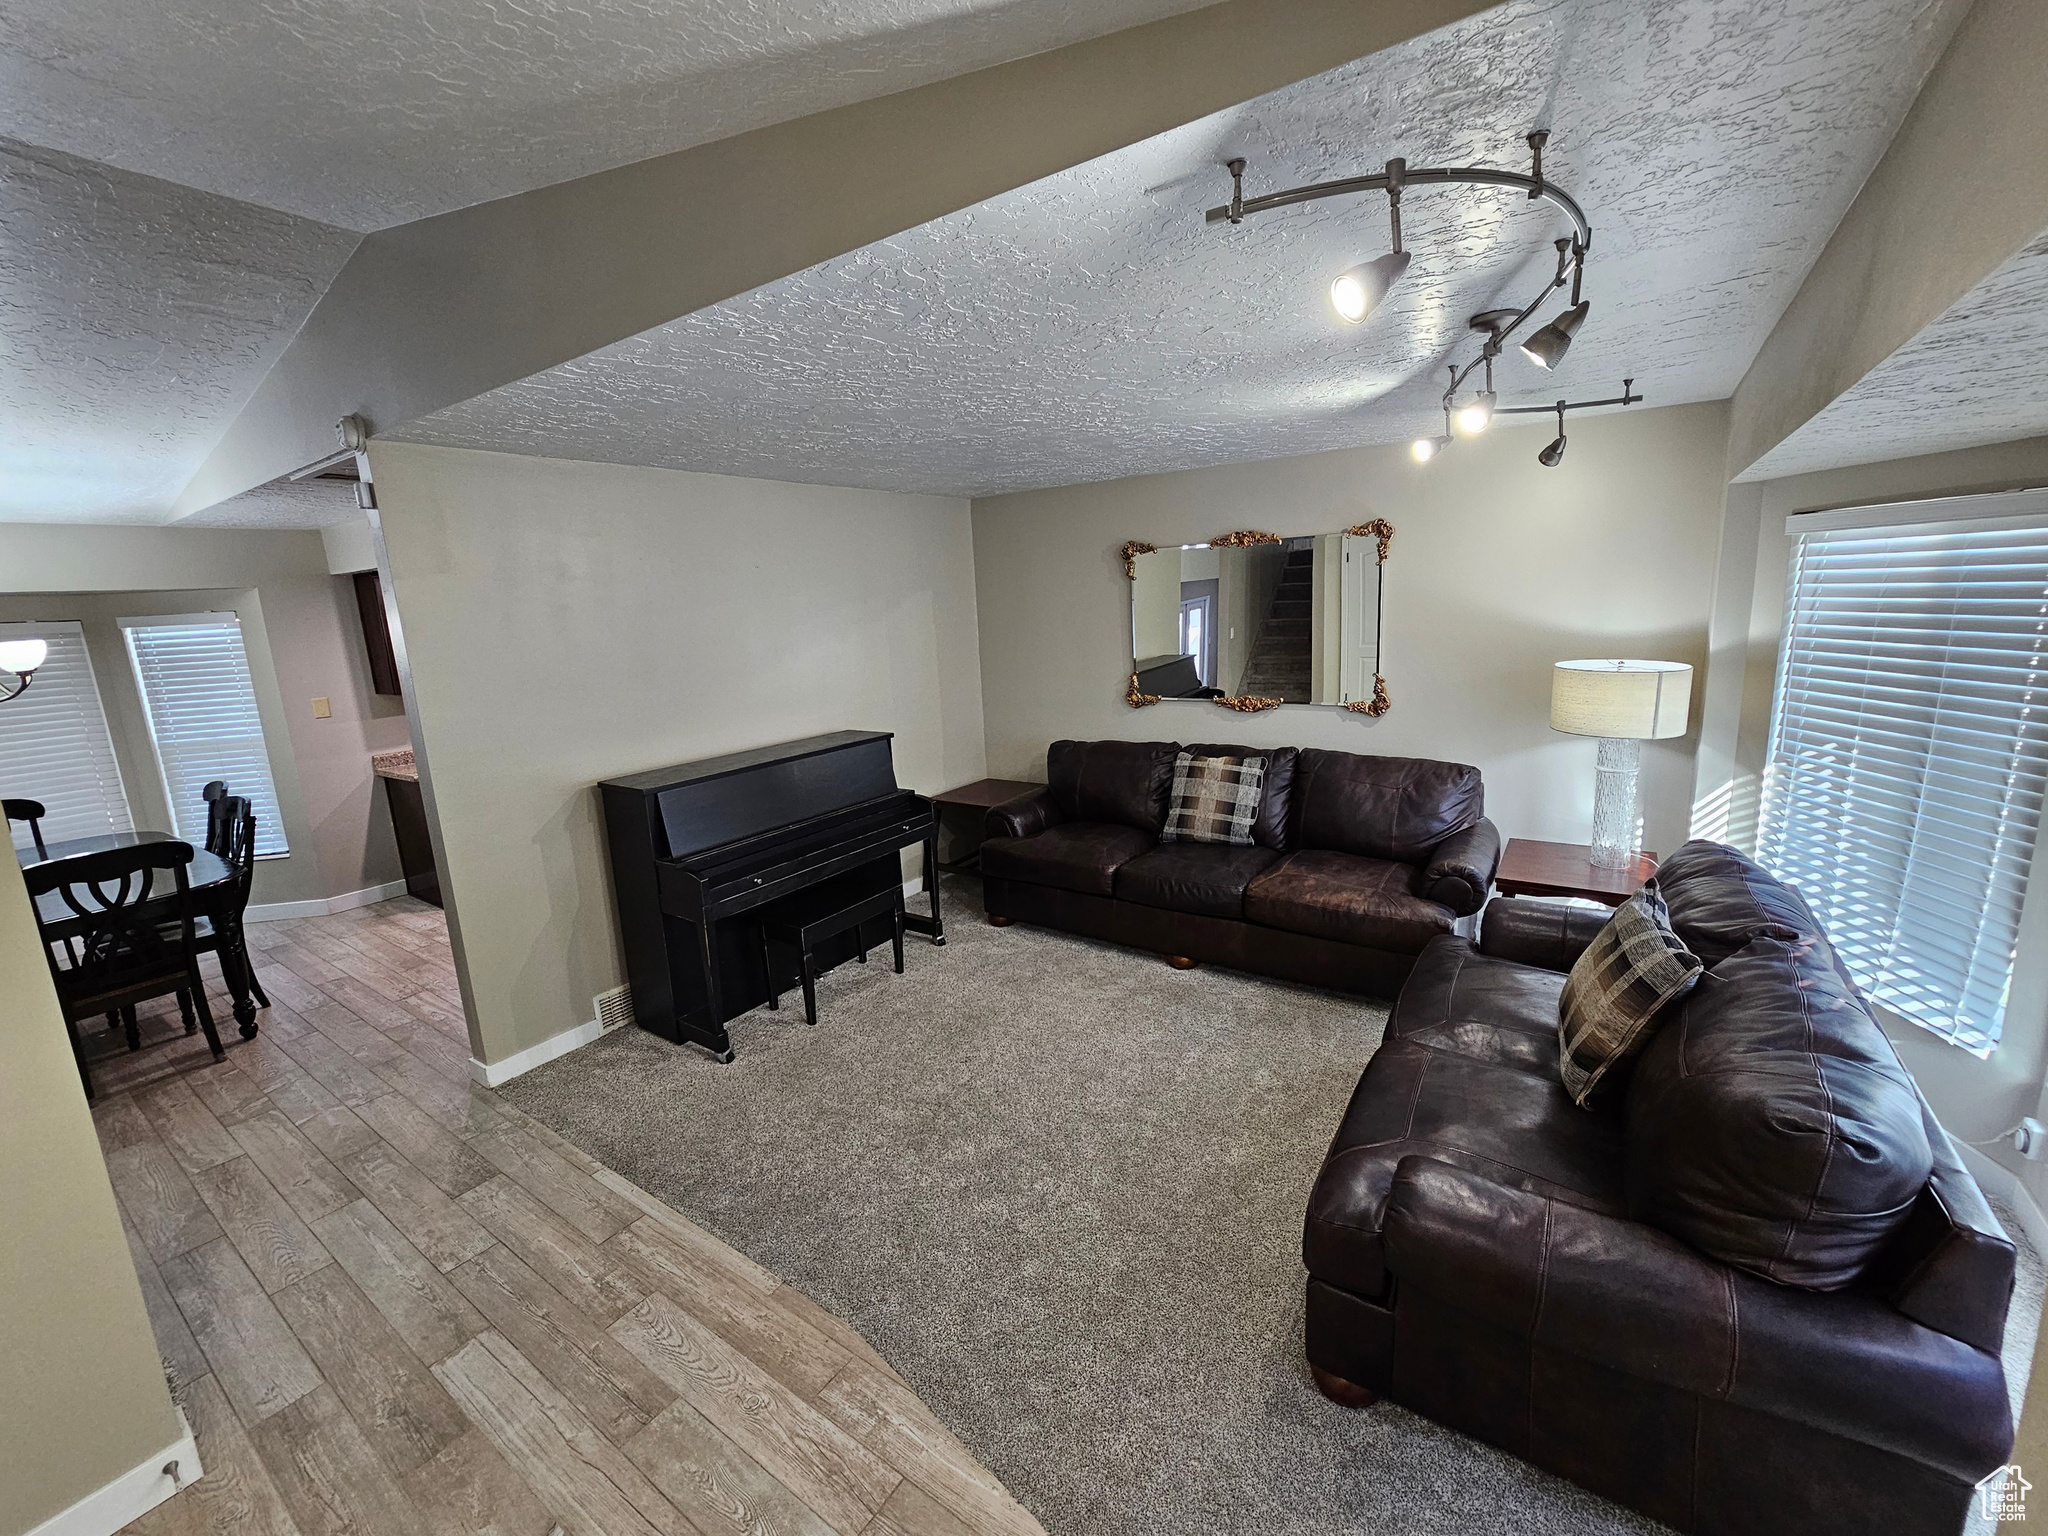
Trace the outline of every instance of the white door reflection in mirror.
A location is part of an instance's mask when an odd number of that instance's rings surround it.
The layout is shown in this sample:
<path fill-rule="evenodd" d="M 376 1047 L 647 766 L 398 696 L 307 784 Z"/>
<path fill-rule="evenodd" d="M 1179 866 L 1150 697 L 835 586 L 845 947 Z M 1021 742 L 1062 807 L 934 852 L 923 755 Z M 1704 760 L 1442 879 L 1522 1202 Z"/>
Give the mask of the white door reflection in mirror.
<path fill-rule="evenodd" d="M 1210 684 L 1215 674 L 1213 647 L 1214 635 L 1213 615 L 1215 599 L 1213 594 L 1184 595 L 1191 583 L 1182 583 L 1180 652 L 1195 661 L 1198 678 L 1205 685 Z"/>
<path fill-rule="evenodd" d="M 1376 539 L 1338 535 L 1342 548 L 1341 603 L 1341 672 L 1339 697 L 1317 702 L 1347 703 L 1371 700 L 1375 675 L 1379 670 L 1380 619 L 1379 610 L 1380 585 Z"/>

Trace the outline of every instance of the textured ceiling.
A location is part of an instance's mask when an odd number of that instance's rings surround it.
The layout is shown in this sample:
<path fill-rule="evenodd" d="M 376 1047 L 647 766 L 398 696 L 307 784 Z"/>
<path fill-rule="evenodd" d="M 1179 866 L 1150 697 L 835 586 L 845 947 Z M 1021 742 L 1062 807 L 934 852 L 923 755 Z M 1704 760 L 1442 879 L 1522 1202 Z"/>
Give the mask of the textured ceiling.
<path fill-rule="evenodd" d="M 1738 477 L 1750 481 L 2048 435 L 2048 248 L 2045 233 Z"/>
<path fill-rule="evenodd" d="M 349 255 L 359 237 L 336 228 L 0 139 L 0 521 L 159 521 Z"/>
<path fill-rule="evenodd" d="M 316 477 L 301 481 L 281 479 L 257 487 L 178 520 L 177 527 L 281 529 L 315 529 L 358 520 L 364 515 L 356 503 L 354 481 Z"/>
<path fill-rule="evenodd" d="M 1412 268 L 1385 307 L 1359 329 L 1341 325 L 1323 300 L 1333 272 L 1386 248 L 1385 199 L 1347 199 L 1263 215 L 1238 228 L 1204 225 L 1201 212 L 1227 195 L 1226 157 L 1249 156 L 1249 191 L 1368 170 L 1398 152 L 1413 164 L 1525 165 L 1524 132 L 1552 127 L 1546 170 L 1583 201 L 1596 231 L 1587 284 L 1594 311 L 1562 371 L 1545 376 L 1511 352 L 1498 367 L 1503 404 L 1615 394 L 1625 374 L 1657 405 L 1727 397 L 1890 138 L 1961 11 L 1948 0 L 1516 0 L 1471 20 L 1044 181 L 400 428 L 394 435 L 421 442 L 966 496 L 1401 439 L 1436 429 L 1442 367 L 1471 312 L 1531 297 L 1549 269 L 1561 217 L 1508 193 L 1420 187 L 1403 204 Z"/>
<path fill-rule="evenodd" d="M 612 0 L 604 5 L 554 0 L 77 0 L 0 0 L 0 134 L 359 230 L 375 229 L 591 173 L 858 100 L 873 98 L 1209 4 L 1209 0 Z"/>

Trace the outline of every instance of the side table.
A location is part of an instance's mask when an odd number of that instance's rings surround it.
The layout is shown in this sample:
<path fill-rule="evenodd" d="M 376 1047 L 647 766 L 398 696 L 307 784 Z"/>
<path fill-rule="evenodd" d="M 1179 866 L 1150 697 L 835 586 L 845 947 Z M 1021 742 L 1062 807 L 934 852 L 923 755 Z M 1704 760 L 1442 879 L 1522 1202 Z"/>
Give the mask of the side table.
<path fill-rule="evenodd" d="M 987 810 L 1044 786 L 1034 782 L 986 778 L 929 797 L 942 824 L 948 808 L 985 814 Z M 978 856 L 970 852 L 966 857 L 940 867 L 950 872 L 971 868 Z M 978 846 L 980 821 L 977 814 L 975 840 Z"/>
<path fill-rule="evenodd" d="M 1620 905 L 1657 872 L 1657 854 L 1645 851 L 1637 855 L 1632 865 L 1620 870 L 1593 865 L 1590 845 L 1510 838 L 1494 881 L 1501 896 L 1573 897 L 1595 901 L 1611 907 Z"/>

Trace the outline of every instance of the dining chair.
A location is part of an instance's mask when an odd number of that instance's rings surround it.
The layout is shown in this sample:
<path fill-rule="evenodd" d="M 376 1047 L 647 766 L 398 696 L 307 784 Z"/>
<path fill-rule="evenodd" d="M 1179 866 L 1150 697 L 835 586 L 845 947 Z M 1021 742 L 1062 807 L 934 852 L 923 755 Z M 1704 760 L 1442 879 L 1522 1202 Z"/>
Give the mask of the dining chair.
<path fill-rule="evenodd" d="M 189 844 L 165 840 L 41 863 L 23 872 L 36 911 L 45 953 L 88 1100 L 96 1095 L 77 1025 L 86 1019 L 117 1013 L 132 1025 L 136 1005 L 163 995 L 177 995 L 182 1009 L 189 1002 L 215 1060 L 224 1056 L 199 967 L 195 916 L 187 870 L 194 853 Z"/>
<path fill-rule="evenodd" d="M 48 853 L 40 827 L 40 821 L 47 813 L 43 803 L 32 799 L 22 798 L 8 798 L 0 801 L 0 808 L 8 822 L 24 821 L 29 825 L 34 845 L 40 858 L 48 858 Z"/>
<path fill-rule="evenodd" d="M 233 870 L 233 890 L 228 896 L 213 903 L 209 912 L 195 923 L 195 942 L 201 952 L 216 952 L 224 969 L 230 965 L 238 966 L 251 994 L 263 1009 L 272 1006 L 261 986 L 248 953 L 243 924 L 252 885 L 257 821 L 252 805 L 245 797 L 224 796 L 209 807 L 219 812 L 223 829 L 222 846 L 211 849 Z"/>
<path fill-rule="evenodd" d="M 227 832 L 227 823 L 230 813 L 223 808 L 229 797 L 227 783 L 221 779 L 207 782 L 202 791 L 202 798 L 206 805 L 208 817 L 207 829 L 203 846 L 207 851 L 223 857 Z"/>

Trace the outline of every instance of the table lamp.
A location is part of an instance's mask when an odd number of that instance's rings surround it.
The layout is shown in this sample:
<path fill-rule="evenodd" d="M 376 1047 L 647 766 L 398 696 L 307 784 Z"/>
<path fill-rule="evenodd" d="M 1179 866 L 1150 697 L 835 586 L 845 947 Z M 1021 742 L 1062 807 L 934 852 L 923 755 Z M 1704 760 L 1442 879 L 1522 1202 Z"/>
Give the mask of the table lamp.
<path fill-rule="evenodd" d="M 1591 863 L 1602 868 L 1627 868 L 1639 848 L 1635 810 L 1641 739 L 1681 737 L 1687 729 L 1692 668 L 1686 664 L 1648 660 L 1571 660 L 1555 664 L 1550 719 L 1553 730 L 1598 738 Z"/>

